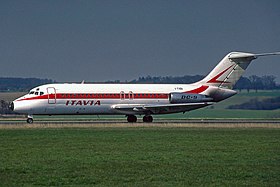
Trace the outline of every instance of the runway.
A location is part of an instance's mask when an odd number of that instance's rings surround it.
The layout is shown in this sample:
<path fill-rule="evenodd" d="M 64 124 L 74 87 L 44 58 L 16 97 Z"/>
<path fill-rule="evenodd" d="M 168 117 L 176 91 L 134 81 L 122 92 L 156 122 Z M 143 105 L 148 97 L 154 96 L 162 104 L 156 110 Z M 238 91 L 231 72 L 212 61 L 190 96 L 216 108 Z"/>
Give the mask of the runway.
<path fill-rule="evenodd" d="M 27 124 L 24 119 L 0 119 L 0 129 L 9 129 L 32 128 L 90 128 L 92 127 L 97 128 L 108 127 L 112 128 L 125 127 L 152 127 L 167 128 L 180 127 L 217 128 L 280 128 L 280 119 L 271 120 L 241 119 L 201 119 L 177 120 L 157 119 L 152 123 L 136 122 L 138 123 L 129 123 L 124 120 L 44 120 L 35 120 L 33 124 Z"/>

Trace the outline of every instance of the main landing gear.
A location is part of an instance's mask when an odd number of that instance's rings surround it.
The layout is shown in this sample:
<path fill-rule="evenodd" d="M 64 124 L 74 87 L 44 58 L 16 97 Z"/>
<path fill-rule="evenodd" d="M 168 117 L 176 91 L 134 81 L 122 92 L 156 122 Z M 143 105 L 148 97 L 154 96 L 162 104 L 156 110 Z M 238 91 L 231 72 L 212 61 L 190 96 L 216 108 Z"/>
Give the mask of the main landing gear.
<path fill-rule="evenodd" d="M 137 117 L 134 115 L 128 115 L 127 118 L 127 120 L 129 123 L 133 123 L 137 122 Z M 153 122 L 153 117 L 150 115 L 145 115 L 143 118 L 143 122 L 149 123 Z"/>
<path fill-rule="evenodd" d="M 149 115 L 147 115 L 143 117 L 143 122 L 145 122 L 149 123 L 153 122 L 153 117 Z"/>
<path fill-rule="evenodd" d="M 26 119 L 27 123 L 32 124 L 33 122 L 33 116 L 32 115 L 28 115 L 27 120 Z"/>
<path fill-rule="evenodd" d="M 127 117 L 127 121 L 131 123 L 136 122 L 137 122 L 137 117 L 134 115 L 128 115 Z"/>

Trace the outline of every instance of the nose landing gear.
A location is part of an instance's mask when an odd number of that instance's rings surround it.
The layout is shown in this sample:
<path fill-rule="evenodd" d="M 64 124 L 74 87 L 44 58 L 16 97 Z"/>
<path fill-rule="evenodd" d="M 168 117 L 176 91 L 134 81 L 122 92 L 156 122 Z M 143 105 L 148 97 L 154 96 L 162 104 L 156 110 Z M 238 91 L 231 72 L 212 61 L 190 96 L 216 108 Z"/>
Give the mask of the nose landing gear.
<path fill-rule="evenodd" d="M 27 123 L 32 124 L 33 122 L 33 116 L 32 115 L 28 115 L 27 120 L 26 119 Z"/>

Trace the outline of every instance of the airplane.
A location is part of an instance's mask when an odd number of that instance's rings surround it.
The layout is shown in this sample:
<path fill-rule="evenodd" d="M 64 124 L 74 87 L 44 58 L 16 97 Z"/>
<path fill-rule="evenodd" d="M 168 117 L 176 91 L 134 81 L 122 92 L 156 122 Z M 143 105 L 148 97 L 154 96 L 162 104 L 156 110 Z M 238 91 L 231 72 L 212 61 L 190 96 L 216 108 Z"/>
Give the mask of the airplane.
<path fill-rule="evenodd" d="M 153 115 L 186 112 L 208 106 L 226 99 L 238 93 L 232 89 L 251 62 L 261 56 L 280 55 L 280 52 L 256 54 L 241 52 L 229 52 L 206 77 L 199 81 L 191 84 L 87 84 L 83 82 L 80 84 L 58 83 L 42 85 L 31 89 L 29 93 L 13 101 L 10 105 L 10 109 L 15 112 L 27 115 L 27 123 L 33 123 L 33 115 L 81 115 L 85 114 L 92 115 L 125 115 L 129 123 L 137 122 L 137 115 L 143 115 L 143 122 L 153 122 Z"/>

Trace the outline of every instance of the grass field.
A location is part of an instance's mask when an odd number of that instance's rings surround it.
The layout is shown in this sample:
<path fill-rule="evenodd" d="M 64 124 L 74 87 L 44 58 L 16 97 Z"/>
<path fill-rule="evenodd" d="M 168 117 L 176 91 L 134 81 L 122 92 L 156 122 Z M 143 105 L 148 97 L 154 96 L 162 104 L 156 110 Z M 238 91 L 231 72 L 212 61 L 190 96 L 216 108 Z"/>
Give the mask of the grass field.
<path fill-rule="evenodd" d="M 43 186 L 90 186 L 94 185 L 101 186 L 246 186 L 280 186 L 280 129 L 258 128 L 236 128 L 232 129 L 216 128 L 159 128 L 152 127 L 148 128 L 84 128 L 32 129 L 0 129 L 0 186 L 30 186 L 34 185 Z"/>

